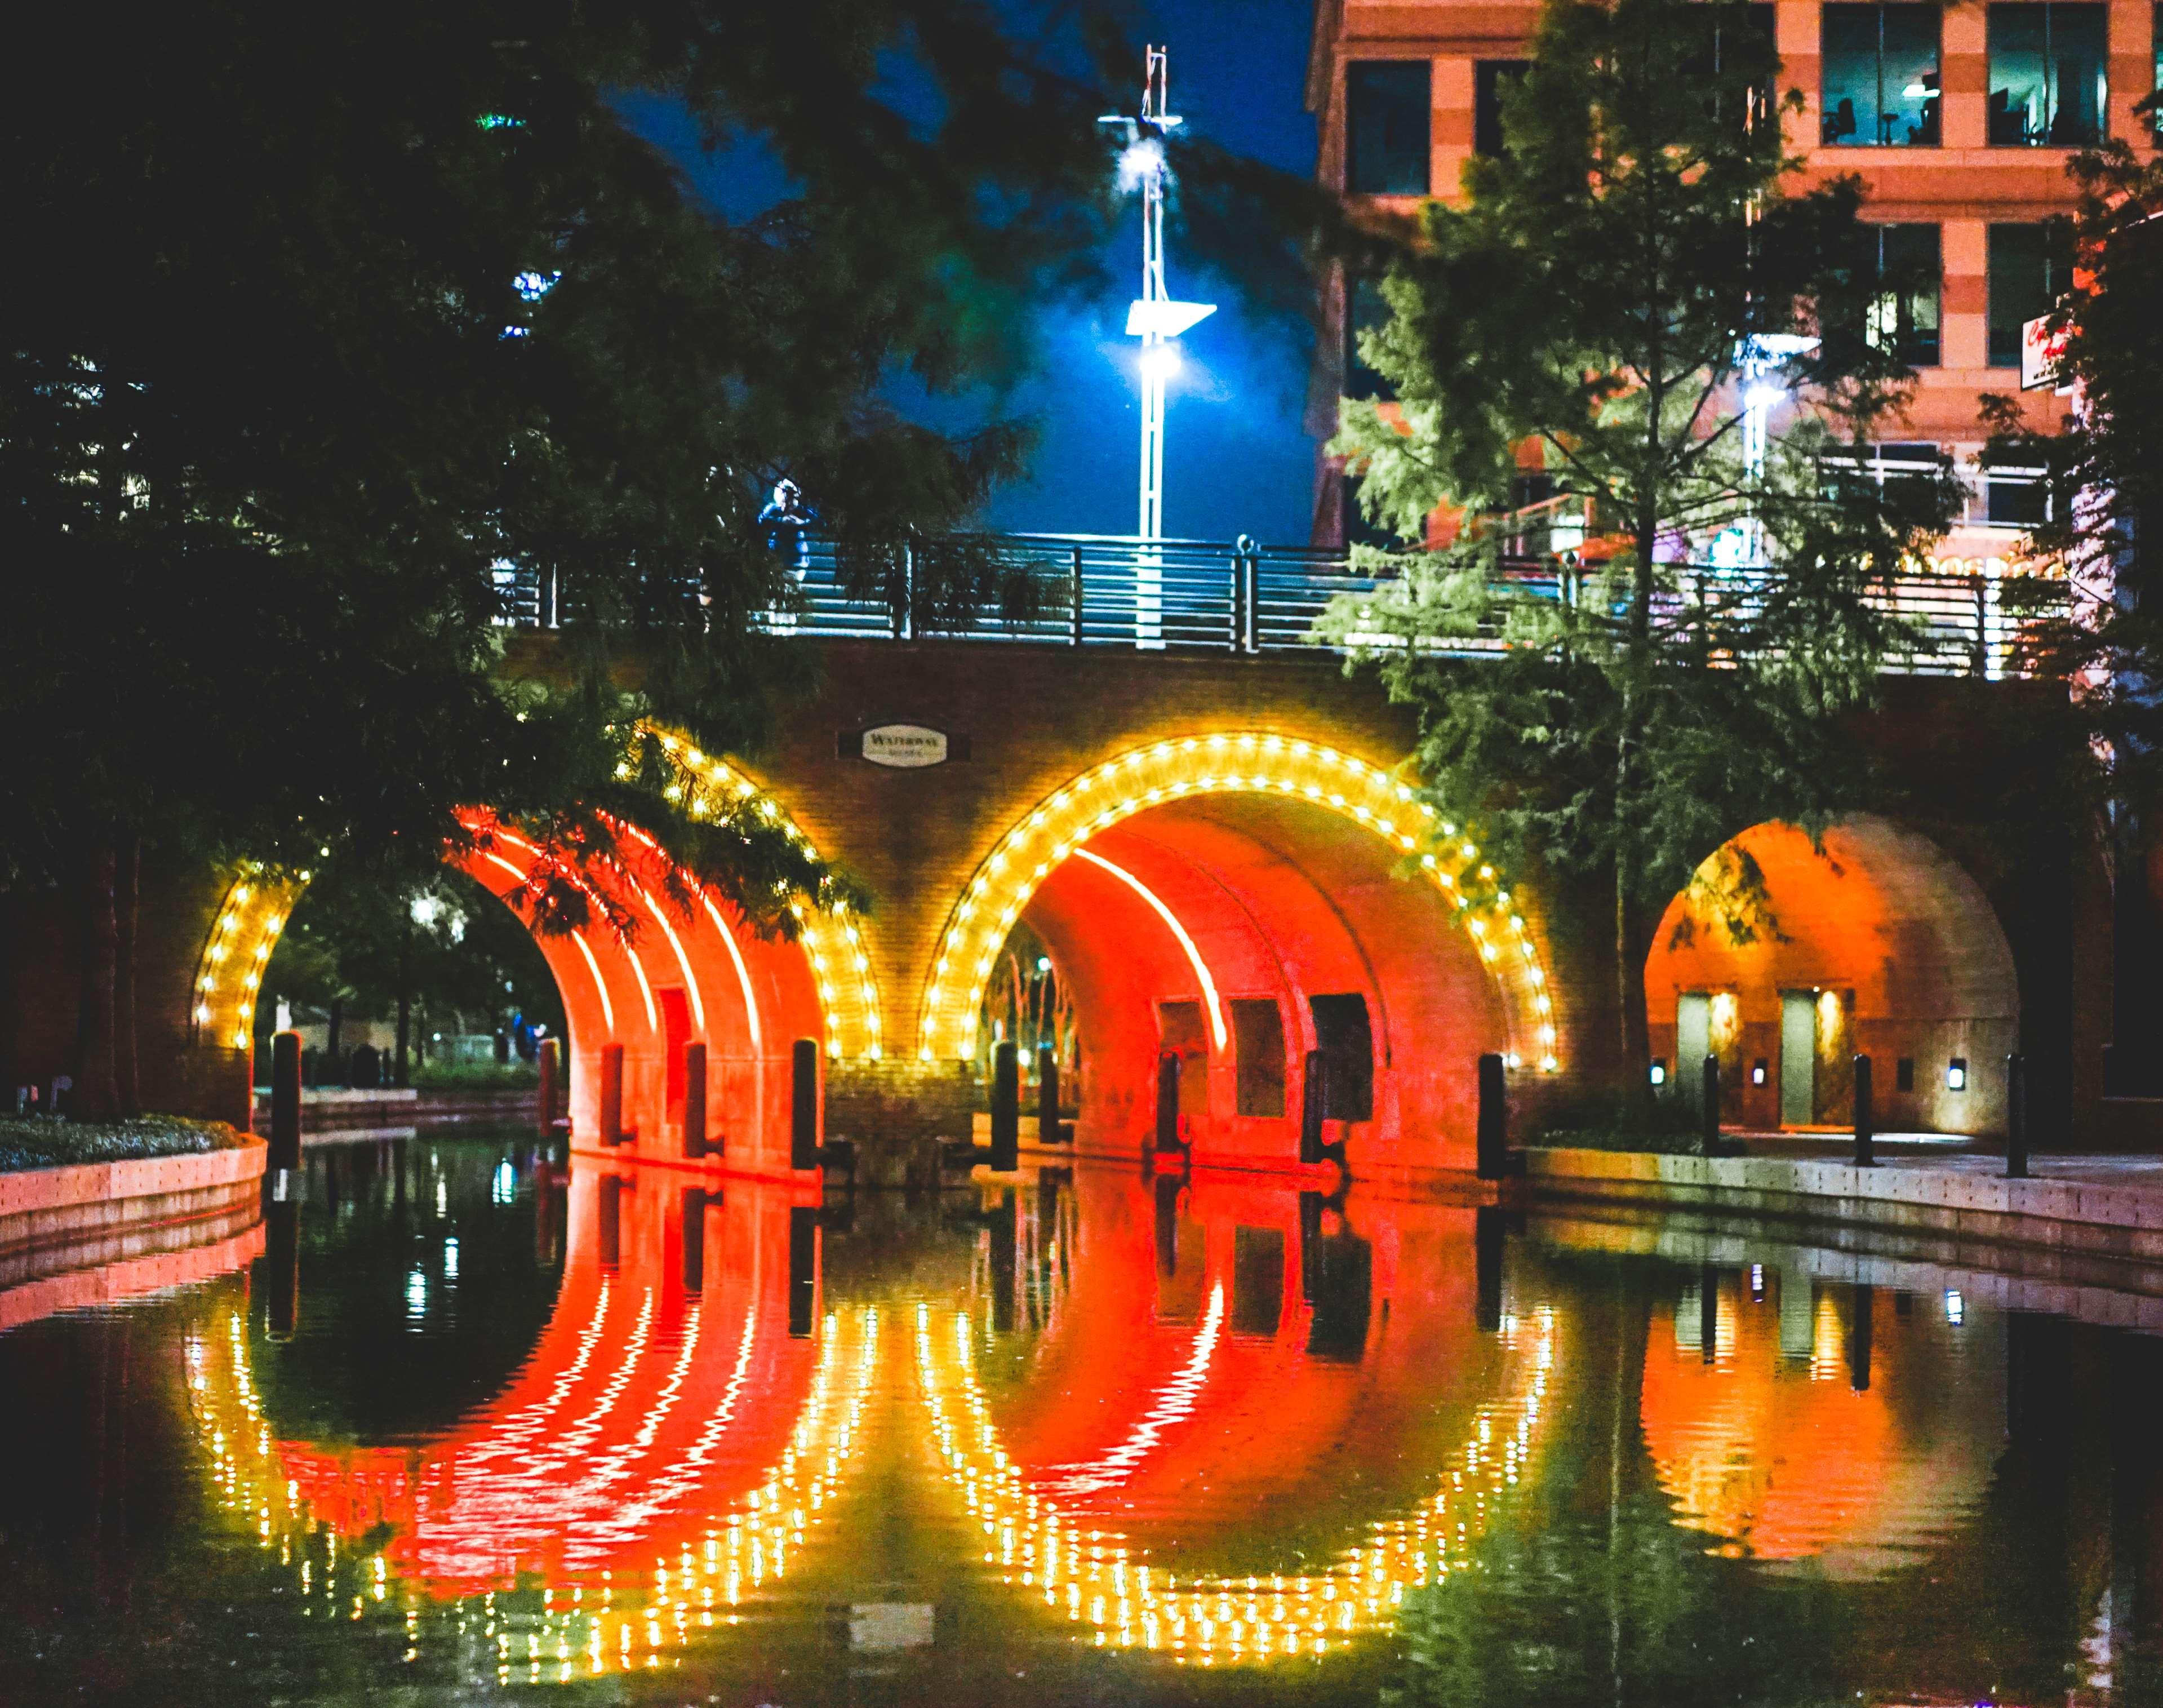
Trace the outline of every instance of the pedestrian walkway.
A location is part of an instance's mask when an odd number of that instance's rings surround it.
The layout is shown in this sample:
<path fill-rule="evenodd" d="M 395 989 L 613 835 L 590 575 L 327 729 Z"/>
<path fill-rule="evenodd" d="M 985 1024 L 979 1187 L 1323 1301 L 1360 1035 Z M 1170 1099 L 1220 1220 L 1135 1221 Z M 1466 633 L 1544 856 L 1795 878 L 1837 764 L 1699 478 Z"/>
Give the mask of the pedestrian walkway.
<path fill-rule="evenodd" d="M 1532 1201 L 1568 1200 L 1844 1224 L 1961 1243 L 2011 1245 L 2163 1266 L 2163 1156 L 2056 1154 L 2032 1158 L 2029 1178 L 2005 1179 L 2003 1156 L 1973 1147 L 1953 1148 L 1925 1135 L 1879 1137 L 1877 1166 L 1856 1167 L 1851 1148 L 1830 1135 L 1743 1135 L 1744 1155 L 1715 1158 L 1574 1149 L 1536 1149 L 1527 1151 L 1526 1187 Z"/>

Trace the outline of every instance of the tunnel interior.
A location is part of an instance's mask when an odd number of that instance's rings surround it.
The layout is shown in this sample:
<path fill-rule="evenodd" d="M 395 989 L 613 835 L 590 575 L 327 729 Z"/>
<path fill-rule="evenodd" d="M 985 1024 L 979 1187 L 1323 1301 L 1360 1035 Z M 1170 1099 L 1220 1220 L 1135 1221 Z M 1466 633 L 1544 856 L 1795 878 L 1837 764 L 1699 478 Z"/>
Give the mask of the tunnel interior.
<path fill-rule="evenodd" d="M 1879 1130 L 1990 1135 L 2005 1129 L 2007 1054 L 2018 1047 L 2019 1004 L 2013 955 L 1994 909 L 1973 878 L 1930 840 L 1878 817 L 1858 817 L 1829 828 L 1819 848 L 1796 826 L 1768 823 L 1747 830 L 1711 856 L 1663 914 L 1645 969 L 1651 1052 L 1668 1098 L 1694 1108 L 1701 1098 L 1703 1057 L 1720 1059 L 1721 1119 L 1758 1130 L 1844 1128 L 1853 1121 L 1854 1056 L 1872 1059 L 1873 1112 Z"/>
<path fill-rule="evenodd" d="M 710 1152 L 734 1169 L 781 1173 L 788 1170 L 792 1046 L 799 1037 L 823 1040 L 826 1031 L 817 974 L 800 943 L 758 936 L 724 901 L 699 889 L 688 912 L 668 900 L 665 865 L 658 850 L 633 836 L 615 872 L 579 879 L 593 889 L 594 923 L 565 935 L 536 936 L 561 993 L 569 1033 L 571 1124 L 574 1145 L 640 1155 L 679 1155 L 689 1104 L 685 1045 L 705 1046 L 705 1136 Z M 532 844 L 508 827 L 486 823 L 474 847 L 450 856 L 450 863 L 513 909 L 539 856 Z M 602 917 L 602 899 L 611 899 L 633 922 L 628 934 L 613 930 Z"/>
<path fill-rule="evenodd" d="M 1296 1160 L 1307 1061 L 1319 1054 L 1328 1129 L 1368 1168 L 1458 1166 L 1471 1154 L 1479 1054 L 1511 1048 L 1502 995 L 1448 893 L 1437 884 L 1398 875 L 1399 847 L 1313 801 L 1229 793 L 1197 794 L 1146 808 L 1092 834 L 1048 872 L 1021 913 L 1016 933 L 1042 946 L 1071 1006 L 1078 1042 L 1080 1139 L 1084 1146 L 1138 1150 L 1155 1128 L 1160 1056 L 1178 1058 L 1178 1114 L 1196 1156 L 1273 1167 Z"/>

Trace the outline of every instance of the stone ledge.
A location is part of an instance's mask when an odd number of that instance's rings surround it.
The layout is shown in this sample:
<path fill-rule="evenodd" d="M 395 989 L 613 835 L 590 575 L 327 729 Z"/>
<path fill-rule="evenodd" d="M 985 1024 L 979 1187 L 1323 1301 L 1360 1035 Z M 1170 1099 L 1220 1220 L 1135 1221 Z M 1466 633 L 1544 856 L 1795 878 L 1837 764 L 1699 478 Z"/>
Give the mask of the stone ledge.
<path fill-rule="evenodd" d="M 1906 1166 L 1866 1169 L 1823 1160 L 1697 1157 L 1565 1149 L 1533 1150 L 1526 1153 L 1527 1188 L 1532 1197 L 1700 1209 L 1712 1213 L 1896 1229 L 1989 1244 L 2038 1246 L 2148 1262 L 2163 1262 L 2163 1192 L 2073 1180 L 2013 1179 Z"/>
<path fill-rule="evenodd" d="M 240 1145 L 209 1152 L 18 1171 L 0 1176 L 0 1251 L 76 1236 L 85 1230 L 184 1220 L 220 1209 L 256 1191 L 267 1162 L 267 1143 L 244 1134 Z"/>

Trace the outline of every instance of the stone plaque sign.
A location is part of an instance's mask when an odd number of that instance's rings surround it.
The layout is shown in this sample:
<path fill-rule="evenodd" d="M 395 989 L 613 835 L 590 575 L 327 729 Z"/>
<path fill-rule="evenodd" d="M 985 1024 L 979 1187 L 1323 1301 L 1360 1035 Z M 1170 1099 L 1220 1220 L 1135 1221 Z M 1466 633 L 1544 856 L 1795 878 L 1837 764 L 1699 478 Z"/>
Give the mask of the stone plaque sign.
<path fill-rule="evenodd" d="M 941 764 L 951 758 L 966 757 L 966 744 L 961 744 L 961 752 L 945 731 L 913 724 L 898 723 L 872 727 L 859 732 L 855 744 L 857 755 L 871 762 L 894 768 L 918 768 Z"/>

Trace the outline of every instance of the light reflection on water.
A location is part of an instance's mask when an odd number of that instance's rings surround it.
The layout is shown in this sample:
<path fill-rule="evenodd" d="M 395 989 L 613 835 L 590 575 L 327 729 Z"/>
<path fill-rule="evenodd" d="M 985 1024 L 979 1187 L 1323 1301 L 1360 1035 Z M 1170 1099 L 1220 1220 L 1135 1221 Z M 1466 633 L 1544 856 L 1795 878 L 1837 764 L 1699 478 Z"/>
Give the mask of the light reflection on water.
<path fill-rule="evenodd" d="M 1645 1234 L 1432 1202 L 1330 1201 L 1251 1178 L 1047 1174 L 1036 1186 L 817 1206 L 784 1188 L 660 1168 L 552 1168 L 525 1143 L 472 1138 L 312 1151 L 305 1203 L 249 1270 L 122 1308 L 55 1317 L 0 1337 L 1 1438 L 30 1474 L 0 1485 L 0 1700 L 230 1700 L 462 1701 L 531 1691 L 615 1701 L 1277 1700 L 1506 1703 L 2149 1700 L 2163 1507 L 2148 1468 L 2163 1365 L 2155 1342 L 1977 1305 L 1955 1284 L 1873 1286 L 1769 1238 L 1743 1262 L 1701 1267 L 1645 1253 Z"/>

